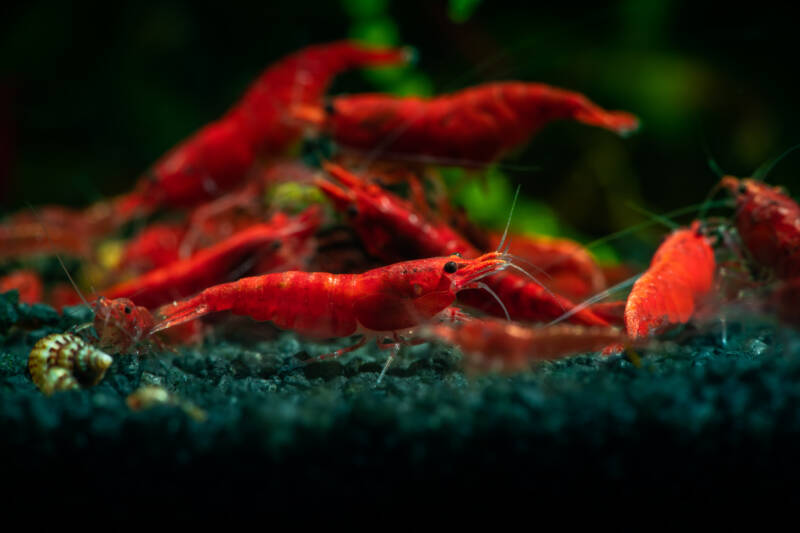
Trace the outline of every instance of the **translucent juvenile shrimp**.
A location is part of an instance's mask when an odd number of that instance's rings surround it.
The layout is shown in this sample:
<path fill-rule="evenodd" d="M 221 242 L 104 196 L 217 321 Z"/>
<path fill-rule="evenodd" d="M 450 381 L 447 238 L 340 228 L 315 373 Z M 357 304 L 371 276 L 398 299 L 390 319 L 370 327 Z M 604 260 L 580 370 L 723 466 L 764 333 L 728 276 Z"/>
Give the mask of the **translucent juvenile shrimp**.
<path fill-rule="evenodd" d="M 469 369 L 511 372 L 528 368 L 535 362 L 557 359 L 580 353 L 598 352 L 610 345 L 624 345 L 630 343 L 627 335 L 619 329 L 610 327 L 594 327 L 566 324 L 559 324 L 551 326 L 535 327 L 497 319 L 488 318 L 484 319 L 469 319 L 461 323 L 427 326 L 420 332 L 420 338 L 441 341 L 458 346 L 466 357 L 466 364 Z"/>

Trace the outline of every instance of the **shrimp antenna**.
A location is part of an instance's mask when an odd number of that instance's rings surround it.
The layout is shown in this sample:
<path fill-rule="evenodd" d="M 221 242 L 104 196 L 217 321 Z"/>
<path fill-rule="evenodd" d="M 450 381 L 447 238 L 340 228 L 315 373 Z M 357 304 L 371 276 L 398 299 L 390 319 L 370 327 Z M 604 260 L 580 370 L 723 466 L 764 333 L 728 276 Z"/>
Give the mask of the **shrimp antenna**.
<path fill-rule="evenodd" d="M 497 250 L 498 252 L 502 249 L 508 234 L 509 229 L 514 209 L 518 199 L 519 193 L 522 185 L 518 185 L 514 196 L 509 214 L 505 228 L 500 242 L 498 245 Z"/>
<path fill-rule="evenodd" d="M 712 200 L 722 188 L 722 181 L 719 181 L 709 192 L 701 208 L 698 213 L 698 218 L 701 220 L 705 219 L 707 213 L 709 209 L 713 204 Z"/>
<path fill-rule="evenodd" d="M 654 220 L 648 220 L 618 231 L 597 239 L 585 245 L 585 248 L 589 249 L 617 239 L 626 235 L 634 233 L 642 229 L 649 227 L 658 223 Z M 718 207 L 729 207 L 732 205 L 730 200 L 726 200 L 715 202 L 704 202 L 699 204 L 695 204 L 681 208 L 660 215 L 660 217 L 671 218 L 695 212 L 703 208 Z"/>
<path fill-rule="evenodd" d="M 88 302 L 74 280 L 58 252 L 54 252 L 57 259 L 68 279 L 80 298 L 88 308 L 92 307 Z M 46 225 L 32 205 L 28 203 L 27 206 L 41 226 L 47 240 L 52 242 L 52 240 L 47 229 Z"/>
<path fill-rule="evenodd" d="M 759 181 L 766 181 L 767 176 L 778 163 L 791 153 L 800 147 L 800 143 L 798 143 L 784 151 L 782 154 L 770 161 L 763 164 L 753 172 L 751 177 Z"/>
<path fill-rule="evenodd" d="M 591 297 L 572 308 L 571 310 L 563 314 L 543 327 L 549 327 L 564 321 L 565 320 L 596 303 L 618 290 L 626 288 L 632 285 L 640 278 L 642 274 L 637 274 Z"/>
<path fill-rule="evenodd" d="M 721 178 L 729 173 L 722 170 L 716 159 L 711 152 L 705 135 L 701 133 L 701 141 L 704 152 L 706 156 L 706 162 L 710 170 L 720 178 Z"/>
<path fill-rule="evenodd" d="M 548 279 L 552 280 L 552 276 L 546 272 L 543 268 L 525 259 L 505 251 L 501 254 L 503 258 L 509 258 L 515 261 L 520 262 L 528 266 L 532 269 L 539 274 L 544 275 Z M 546 267 L 550 267 L 553 263 L 546 265 Z"/>
<path fill-rule="evenodd" d="M 654 213 L 634 203 L 629 201 L 625 205 L 629 208 L 657 222 L 662 224 L 671 229 L 676 229 L 680 226 L 668 218 L 668 217 Z"/>
<path fill-rule="evenodd" d="M 512 268 L 518 271 L 530 279 L 539 286 L 551 297 L 558 302 L 558 304 L 562 309 L 564 309 L 557 296 L 534 276 L 529 272 L 517 265 L 513 263 L 509 262 L 506 267 Z"/>
<path fill-rule="evenodd" d="M 713 173 L 717 175 L 717 177 L 721 178 L 727 174 L 718 164 L 714 157 L 709 153 L 707 156 L 707 164 Z"/>
<path fill-rule="evenodd" d="M 511 318 L 507 309 L 499 297 L 488 285 L 483 282 L 478 282 L 477 286 L 487 291 L 498 303 L 501 307 L 508 321 L 511 321 Z"/>

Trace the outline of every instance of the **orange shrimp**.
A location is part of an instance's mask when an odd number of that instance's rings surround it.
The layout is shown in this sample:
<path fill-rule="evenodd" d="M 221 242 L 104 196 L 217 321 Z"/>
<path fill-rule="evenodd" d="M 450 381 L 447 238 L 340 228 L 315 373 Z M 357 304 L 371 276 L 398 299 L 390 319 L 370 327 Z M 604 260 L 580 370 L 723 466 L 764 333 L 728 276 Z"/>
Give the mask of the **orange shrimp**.
<path fill-rule="evenodd" d="M 333 355 L 339 355 L 363 345 L 369 337 L 393 339 L 393 344 L 402 343 L 412 329 L 438 316 L 454 302 L 459 291 L 474 286 L 482 279 L 506 268 L 509 263 L 498 253 L 490 253 L 471 260 L 456 256 L 440 257 L 397 263 L 356 274 L 309 273 L 294 271 L 252 277 L 208 288 L 192 298 L 166 306 L 159 311 L 164 317 L 151 331 L 158 332 L 214 312 L 227 311 L 262 321 L 270 321 L 280 328 L 293 330 L 300 334 L 319 339 L 363 334 L 362 339 L 355 345 Z"/>
<path fill-rule="evenodd" d="M 291 254 L 298 247 L 286 244 L 294 240 L 304 240 L 314 233 L 320 222 L 321 213 L 317 206 L 312 206 L 299 216 L 291 218 L 279 212 L 268 222 L 252 226 L 211 247 L 201 250 L 188 259 L 175 261 L 139 277 L 117 285 L 103 292 L 104 296 L 111 299 L 130 298 L 138 304 L 148 308 L 153 308 L 178 298 L 188 296 L 225 280 L 238 265 L 251 256 L 258 257 L 258 270 L 263 271 L 273 271 L 286 265 L 297 267 Z M 282 248 L 287 248 L 286 253 L 280 253 Z"/>
<path fill-rule="evenodd" d="M 525 142 L 548 122 L 558 119 L 570 119 L 605 128 L 624 135 L 638 129 L 638 119 L 629 113 L 604 111 L 581 94 L 536 83 L 514 82 L 494 82 L 428 100 L 416 97 L 399 98 L 381 94 L 360 94 L 333 98 L 326 111 L 312 106 L 295 106 L 295 116 L 317 126 L 332 136 L 335 141 L 345 147 L 363 150 L 381 150 L 382 156 L 428 156 L 457 165 L 467 163 L 483 165 L 496 160 Z"/>
<path fill-rule="evenodd" d="M 348 215 L 370 253 L 385 260 L 411 259 L 460 253 L 464 258 L 477 258 L 481 252 L 443 221 L 430 220 L 414 211 L 410 203 L 373 184 L 369 184 L 337 165 L 328 164 L 324 167 L 343 184 L 344 189 L 322 179 L 315 182 L 334 203 L 335 207 Z M 502 301 L 506 309 L 484 290 L 466 290 L 459 294 L 460 302 L 499 317 L 506 316 L 506 310 L 512 319 L 526 321 L 551 321 L 575 307 L 572 302 L 526 277 L 526 273 L 506 272 L 498 276 L 487 279 L 485 283 Z M 608 326 L 607 322 L 588 309 L 582 309 L 569 317 L 570 321 L 585 325 Z"/>
<path fill-rule="evenodd" d="M 517 371 L 527 368 L 534 362 L 558 359 L 580 353 L 597 352 L 612 344 L 628 344 L 629 340 L 625 333 L 614 327 L 592 327 L 563 324 L 536 328 L 502 320 L 488 318 L 486 319 L 471 319 L 456 325 L 437 325 L 424 328 L 420 334 L 421 338 L 441 341 L 458 346 L 465 355 L 468 367 L 475 370 Z"/>
<path fill-rule="evenodd" d="M 699 221 L 695 221 L 690 228 L 679 229 L 671 234 L 660 246 L 653 257 L 649 268 L 634 284 L 625 308 L 625 322 L 628 335 L 633 339 L 649 337 L 675 325 L 685 323 L 697 312 L 699 306 L 704 303 L 713 286 L 716 265 L 713 251 L 708 239 L 702 233 Z"/>

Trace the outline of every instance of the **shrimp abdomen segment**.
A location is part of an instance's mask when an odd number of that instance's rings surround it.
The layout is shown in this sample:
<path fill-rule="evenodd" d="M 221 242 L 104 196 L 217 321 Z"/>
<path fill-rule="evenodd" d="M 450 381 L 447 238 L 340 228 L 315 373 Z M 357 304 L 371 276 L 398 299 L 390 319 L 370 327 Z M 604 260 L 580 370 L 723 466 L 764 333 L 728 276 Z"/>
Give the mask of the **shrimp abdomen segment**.
<path fill-rule="evenodd" d="M 235 314 L 250 316 L 256 320 L 269 320 L 282 329 L 290 329 L 311 336 L 324 338 L 331 337 L 342 337 L 354 334 L 357 328 L 357 323 L 352 310 L 352 295 L 353 275 L 337 275 L 319 272 L 313 273 L 290 271 L 277 274 L 243 279 L 237 282 L 239 293 L 231 310 Z"/>
<path fill-rule="evenodd" d="M 164 319 L 153 331 L 159 331 L 203 316 L 213 312 L 228 311 L 238 315 L 248 316 L 258 321 L 270 321 L 282 329 L 290 329 L 307 336 L 318 338 L 344 337 L 356 333 L 357 322 L 353 312 L 352 296 L 354 283 L 352 275 L 290 271 L 246 278 L 208 288 L 194 297 L 162 309 Z"/>

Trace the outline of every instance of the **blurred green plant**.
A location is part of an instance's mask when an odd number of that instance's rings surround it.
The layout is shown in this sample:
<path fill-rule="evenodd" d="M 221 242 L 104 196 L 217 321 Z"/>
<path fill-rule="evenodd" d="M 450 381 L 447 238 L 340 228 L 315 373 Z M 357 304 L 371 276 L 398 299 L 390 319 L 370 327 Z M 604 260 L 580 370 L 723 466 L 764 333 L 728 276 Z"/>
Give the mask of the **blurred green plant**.
<path fill-rule="evenodd" d="M 453 22 L 462 23 L 469 19 L 477 8 L 481 0 L 450 0 L 449 3 L 448 13 L 449 17 Z"/>
<path fill-rule="evenodd" d="M 363 43 L 379 46 L 401 46 L 400 32 L 397 24 L 387 11 L 388 5 L 388 0 L 342 0 L 343 9 L 352 20 L 348 36 Z M 384 67 L 365 69 L 364 76 L 382 91 L 401 96 L 423 96 L 433 94 L 433 85 L 429 77 L 418 70 L 414 64 L 395 67 Z"/>

